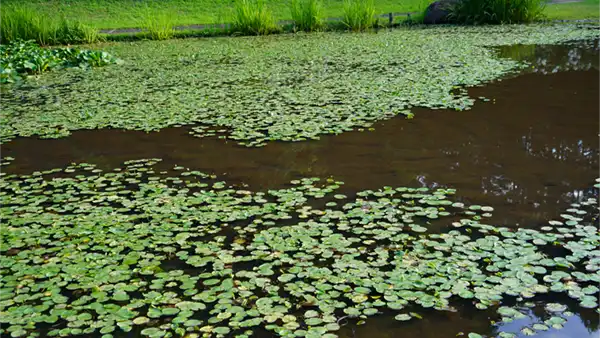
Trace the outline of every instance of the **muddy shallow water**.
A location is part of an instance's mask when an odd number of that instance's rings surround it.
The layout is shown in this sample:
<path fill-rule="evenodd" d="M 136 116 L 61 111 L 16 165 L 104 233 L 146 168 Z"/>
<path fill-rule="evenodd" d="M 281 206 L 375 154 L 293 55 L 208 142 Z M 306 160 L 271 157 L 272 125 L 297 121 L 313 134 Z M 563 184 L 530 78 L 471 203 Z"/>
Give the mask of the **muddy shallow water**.
<path fill-rule="evenodd" d="M 217 174 L 228 183 L 246 184 L 254 190 L 282 187 L 291 180 L 307 176 L 332 177 L 346 182 L 342 189 L 345 194 L 386 186 L 419 186 L 456 188 L 458 198 L 470 203 L 493 206 L 495 211 L 490 223 L 509 226 L 533 226 L 558 216 L 559 212 L 583 195 L 594 192 L 587 189 L 598 175 L 599 98 L 598 43 L 565 47 L 525 46 L 499 49 L 500 55 L 528 60 L 535 65 L 523 75 L 469 90 L 471 97 L 485 97 L 490 101 L 478 100 L 473 109 L 461 112 L 442 110 L 414 109 L 415 119 L 400 117 L 375 124 L 373 131 L 358 131 L 323 137 L 319 140 L 294 143 L 271 143 L 261 148 L 247 148 L 216 138 L 199 139 L 190 136 L 187 128 L 171 128 L 151 133 L 115 130 L 77 131 L 67 138 L 52 140 L 18 138 L 2 146 L 2 155 L 17 158 L 5 171 L 13 173 L 23 173 L 65 166 L 72 162 L 89 162 L 105 169 L 117 167 L 127 160 L 145 158 L 162 158 L 164 167 L 178 165 Z M 385 315 L 369 318 L 364 326 L 346 325 L 339 334 L 344 337 L 453 337 L 460 331 L 494 334 L 490 312 L 471 310 L 465 307 L 456 312 L 427 312 L 423 320 L 400 323 Z M 573 308 L 578 315 L 570 318 L 562 331 L 550 330 L 539 337 L 589 337 L 598 335 L 598 315 L 592 311 Z M 508 325 L 528 325 L 525 321 Z"/>

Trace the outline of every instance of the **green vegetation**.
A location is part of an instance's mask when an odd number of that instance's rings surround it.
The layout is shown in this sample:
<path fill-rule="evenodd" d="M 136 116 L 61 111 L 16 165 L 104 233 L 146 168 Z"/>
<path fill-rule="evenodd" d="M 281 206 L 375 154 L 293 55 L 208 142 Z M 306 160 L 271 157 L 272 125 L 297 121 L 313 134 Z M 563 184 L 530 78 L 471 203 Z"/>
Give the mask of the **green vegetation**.
<path fill-rule="evenodd" d="M 96 29 L 76 20 L 60 19 L 55 15 L 48 17 L 42 14 L 32 7 L 26 6 L 14 6 L 3 4 L 0 13 L 0 42 L 4 44 L 22 40 L 33 40 L 42 45 L 80 43 L 92 43 L 99 40 L 99 35 Z"/>
<path fill-rule="evenodd" d="M 453 190 L 386 186 L 345 195 L 340 192 L 343 182 L 330 178 L 301 178 L 282 188 L 259 192 L 232 186 L 213 175 L 178 166 L 166 171 L 157 170 L 159 159 L 140 159 L 108 172 L 86 163 L 23 175 L 0 173 L 0 335 L 14 337 L 120 336 L 131 335 L 149 337 L 249 336 L 265 330 L 280 336 L 334 338 L 344 321 L 355 322 L 386 312 L 400 323 L 420 320 L 432 310 L 447 311 L 460 306 L 490 312 L 486 318 L 508 322 L 527 316 L 528 306 L 547 295 L 567 295 L 581 308 L 599 310 L 600 261 L 597 199 L 584 197 L 538 229 L 491 226 L 492 206 L 462 203 Z M 92 33 L 80 33 L 77 23 L 44 21 L 39 13 L 3 11 L 1 47 L 0 142 L 20 136 L 64 137 L 74 130 L 108 128 L 151 131 L 185 124 L 194 137 L 218 136 L 249 147 L 265 145 L 268 141 L 301 141 L 373 126 L 375 122 L 401 115 L 412 117 L 412 107 L 469 109 L 474 101 L 465 90 L 528 67 L 526 63 L 505 58 L 494 47 L 521 44 L 552 44 L 600 37 L 600 31 L 579 25 L 551 25 L 417 28 L 354 34 L 340 32 L 254 37 L 100 43 L 103 53 L 72 48 L 50 49 L 16 39 L 28 35 L 45 44 L 96 40 Z M 234 32 L 263 36 L 277 29 L 267 1 L 238 0 L 233 13 Z M 150 39 L 160 40 L 175 36 L 175 16 L 167 12 L 157 18 L 150 7 L 134 17 Z M 547 302 L 539 321 L 519 331 L 524 335 L 562 328 L 569 314 L 567 303 Z M 374 2 L 346 0 L 343 11 L 345 25 L 358 32 L 374 25 Z M 321 8 L 316 0 L 296 0 L 291 6 L 297 30 L 318 30 Z M 466 17 L 465 22 L 509 22 L 533 14 L 503 7 L 511 16 Z M 21 77 L 67 66 L 71 69 L 21 81 Z M 87 71 L 80 69 L 116 63 L 113 54 L 127 61 L 120 66 Z M 535 56 L 535 48 L 528 48 L 522 56 Z M 498 337 L 513 337 L 516 332 L 501 332 Z M 2 158 L 2 167 L 14 159 Z M 483 337 L 472 331 L 467 338 Z"/>
<path fill-rule="evenodd" d="M 547 4 L 544 13 L 547 18 L 551 20 L 559 20 L 596 19 L 600 19 L 600 0 L 583 0 L 582 2 L 572 3 Z"/>
<path fill-rule="evenodd" d="M 545 3 L 543 0 L 464 0 L 455 5 L 451 14 L 452 21 L 459 23 L 470 24 L 499 24 L 522 23 L 530 23 L 541 19 Z"/>
<path fill-rule="evenodd" d="M 232 22 L 235 15 L 235 1 L 207 0 L 147 0 L 143 1 L 133 0 L 71 0 L 67 1 L 59 0 L 3 0 L 1 5 L 10 4 L 21 4 L 25 2 L 34 6 L 43 14 L 53 16 L 60 14 L 68 18 L 80 20 L 96 28 L 103 29 L 130 27 L 137 27 L 139 23 L 139 18 L 148 7 L 153 13 L 162 13 L 172 17 L 176 26 L 184 25 Z M 422 10 L 429 4 L 429 0 L 407 0 L 403 1 L 387 0 L 377 0 L 377 14 L 393 12 L 412 12 Z M 266 7 L 272 11 L 276 21 L 283 20 L 291 20 L 290 6 L 293 0 L 263 0 Z M 344 0 L 322 0 L 323 17 L 343 17 Z"/>
<path fill-rule="evenodd" d="M 146 8 L 144 12 L 142 12 L 139 27 L 147 31 L 149 38 L 153 40 L 164 40 L 169 39 L 173 37 L 175 32 L 174 29 L 174 18 L 170 15 L 166 13 L 156 13 Z"/>
<path fill-rule="evenodd" d="M 263 35 L 272 33 L 278 30 L 279 28 L 276 24 L 271 11 L 267 7 L 263 0 L 236 0 L 235 13 L 233 21 L 233 31 L 241 33 L 245 35 Z"/>
<path fill-rule="evenodd" d="M 97 67 L 117 63 L 118 60 L 105 52 L 84 50 L 73 48 L 47 49 L 41 48 L 32 41 L 14 41 L 7 45 L 0 45 L 0 83 L 13 83 L 19 80 L 24 76 L 29 75 L 36 75 L 56 68 L 77 67 L 81 68 L 90 67 Z"/>
<path fill-rule="evenodd" d="M 349 29 L 353 31 L 362 31 L 370 28 L 374 26 L 376 22 L 375 13 L 376 13 L 373 0 L 345 0 L 344 5 L 344 10 L 342 20 L 343 24 Z"/>
<path fill-rule="evenodd" d="M 255 328 L 268 330 L 280 336 L 335 338 L 342 318 L 354 322 L 385 311 L 393 313 L 398 321 L 415 321 L 426 316 L 429 309 L 450 310 L 457 303 L 468 301 L 472 309 L 495 311 L 504 323 L 523 317 L 528 309 L 503 303 L 518 296 L 533 301 L 546 294 L 566 294 L 585 308 L 598 310 L 600 233 L 594 224 L 598 201 L 593 198 L 582 199 L 538 230 L 487 225 L 494 208 L 455 202 L 453 189 L 391 187 L 362 191 L 351 198 L 336 192 L 343 183 L 332 179 L 306 178 L 293 181 L 283 189 L 255 192 L 231 187 L 214 176 L 176 166 L 171 172 L 155 172 L 156 159 L 129 161 L 124 167 L 107 173 L 87 163 L 24 175 L 2 175 L 0 182 L 0 214 L 4 223 L 0 230 L 1 334 L 19 338 L 45 329 L 49 337 L 88 334 L 111 335 L 138 332 L 148 337 L 199 335 L 224 336 L 230 334 L 251 336 Z M 540 323 L 522 329 L 524 334 L 562 328 L 569 314 L 565 303 L 547 303 Z M 433 223 L 447 225 L 441 233 L 432 233 L 427 228 Z M 325 204 L 322 208 L 310 207 L 320 200 Z M 511 331 L 498 336 L 511 337 Z M 482 337 L 474 332 L 468 337 Z"/>
<path fill-rule="evenodd" d="M 395 12 L 416 12 L 420 14 L 396 17 L 396 24 L 422 24 L 423 12 L 431 0 L 412 0 L 405 2 L 378 1 L 375 9 L 372 0 L 290 0 L 283 1 L 263 0 L 238 0 L 231 4 L 210 0 L 195 0 L 190 2 L 186 0 L 146 1 L 142 3 L 132 0 L 98 0 L 92 1 L 72 0 L 68 2 L 33 0 L 29 0 L 24 3 L 13 0 L 3 1 L 1 40 L 5 43 L 16 40 L 34 40 L 43 45 L 90 43 L 103 39 L 114 41 L 149 39 L 161 40 L 177 37 L 229 35 L 232 30 L 221 27 L 221 23 L 233 22 L 238 34 L 260 35 L 280 31 L 312 30 L 348 28 L 355 31 L 363 30 L 377 23 L 377 19 L 370 19 L 376 14 Z M 600 18 L 599 0 L 585 0 L 581 3 L 553 4 L 544 7 L 539 0 L 521 0 L 517 1 L 495 0 L 477 1 L 466 1 L 456 14 L 457 20 L 467 23 L 492 23 L 524 21 L 528 22 L 546 17 L 550 19 L 569 19 Z M 121 28 L 136 27 L 144 30 L 138 33 L 112 34 L 100 34 L 97 28 Z M 205 24 L 205 29 L 201 31 L 188 30 L 176 31 L 173 27 L 200 23 Z M 293 26 L 279 26 L 276 22 L 282 19 L 295 21 Z M 324 21 L 328 17 L 343 17 L 343 23 Z"/>
<path fill-rule="evenodd" d="M 63 137 L 73 130 L 102 128 L 106 127 L 150 131 L 176 125 L 194 125 L 193 134 L 200 137 L 215 133 L 207 125 L 229 130 L 223 137 L 247 146 L 261 146 L 272 140 L 293 141 L 316 139 L 325 134 L 337 134 L 359 128 L 370 128 L 375 122 L 410 113 L 412 107 L 448 108 L 459 110 L 468 109 L 474 102 L 461 87 L 475 86 L 501 77 L 525 65 L 502 57 L 487 47 L 518 44 L 558 43 L 570 40 L 597 38 L 600 32 L 573 25 L 545 25 L 470 27 L 441 27 L 422 29 L 397 29 L 376 34 L 316 33 L 302 37 L 301 44 L 295 34 L 259 37 L 174 40 L 103 44 L 97 47 L 126 61 L 120 67 L 103 67 L 89 73 L 54 72 L 38 79 L 33 87 L 10 86 L 4 89 L 0 99 L 0 134 L 2 143 L 17 136 Z M 45 99 L 49 96 L 61 101 L 59 106 Z"/>
<path fill-rule="evenodd" d="M 322 4 L 320 0 L 292 0 L 290 9 L 291 11 L 292 20 L 294 21 L 295 29 L 303 31 L 313 31 L 321 29 L 323 26 Z"/>

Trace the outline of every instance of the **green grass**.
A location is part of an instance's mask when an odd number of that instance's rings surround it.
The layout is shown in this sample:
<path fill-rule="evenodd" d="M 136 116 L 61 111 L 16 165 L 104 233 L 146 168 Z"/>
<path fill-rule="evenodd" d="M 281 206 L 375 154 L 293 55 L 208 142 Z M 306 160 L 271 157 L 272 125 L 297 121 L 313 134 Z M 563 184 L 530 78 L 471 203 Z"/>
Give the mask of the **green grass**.
<path fill-rule="evenodd" d="M 151 9 L 146 8 L 144 12 L 141 13 L 141 17 L 138 26 L 146 30 L 147 30 L 150 39 L 157 40 L 164 40 L 172 38 L 174 35 L 174 24 L 173 17 L 165 13 L 154 13 Z"/>
<path fill-rule="evenodd" d="M 294 21 L 295 29 L 305 31 L 313 31 L 321 29 L 323 26 L 323 8 L 321 0 L 292 0 L 290 8 L 292 19 Z"/>
<path fill-rule="evenodd" d="M 348 29 L 355 31 L 361 31 L 373 27 L 376 22 L 375 16 L 376 12 L 374 2 L 373 0 L 347 0 L 344 2 L 343 23 Z"/>
<path fill-rule="evenodd" d="M 95 42 L 100 38 L 97 29 L 87 25 L 78 20 L 62 18 L 55 16 L 47 16 L 35 10 L 35 8 L 24 5 L 16 6 L 3 4 L 0 14 L 0 41 L 4 44 L 19 40 L 33 40 L 42 45 L 80 43 L 91 43 Z"/>
<path fill-rule="evenodd" d="M 233 31 L 246 35 L 264 35 L 272 33 L 278 30 L 279 27 L 276 24 L 272 13 L 263 0 L 239 0 L 236 2 L 233 23 Z"/>
<path fill-rule="evenodd" d="M 600 19 L 600 0 L 583 0 L 582 2 L 576 3 L 550 4 L 546 5 L 544 13 L 547 18 L 551 20 L 555 20 L 559 19 L 563 20 L 590 19 Z"/>
<path fill-rule="evenodd" d="M 34 11 L 23 10 L 22 14 L 36 17 L 32 22 L 41 18 L 52 18 L 53 26 L 63 25 L 62 29 L 53 29 L 53 32 L 62 31 L 79 37 L 78 40 L 88 42 L 94 41 L 101 37 L 93 28 L 105 29 L 131 27 L 147 28 L 148 32 L 140 33 L 134 38 L 129 34 L 121 36 L 108 36 L 112 40 L 126 40 L 144 38 L 164 39 L 169 37 L 198 36 L 205 36 L 207 32 L 202 33 L 177 31 L 172 33 L 170 27 L 191 24 L 214 24 L 234 21 L 235 9 L 235 1 L 201 0 L 149 0 L 143 1 L 131 0 L 2 0 L 2 36 L 9 40 L 14 29 L 24 32 L 28 30 L 37 30 L 35 40 L 43 44 L 55 44 L 59 40 L 69 43 L 66 39 L 56 39 L 56 33 L 49 34 L 48 24 L 35 24 L 23 25 L 19 28 L 14 28 L 14 21 L 5 19 L 10 8 L 16 5 L 27 8 L 34 8 Z M 600 19 L 600 0 L 584 0 L 579 3 L 547 4 L 543 13 L 549 20 L 566 19 Z M 377 0 L 376 5 L 376 14 L 395 12 L 422 12 L 431 0 L 408 0 L 400 2 L 388 0 Z M 273 0 L 264 0 L 264 4 L 273 14 L 275 20 L 292 20 L 292 15 L 290 9 L 294 0 L 277 1 Z M 342 17 L 344 12 L 344 0 L 322 0 L 321 14 L 324 18 L 331 17 Z M 209 35 L 222 35 L 228 31 L 216 28 L 208 30 Z M 414 15 L 409 22 L 413 24 L 420 21 L 422 15 Z M 405 17 L 396 17 L 395 23 L 409 23 Z M 60 21 L 61 16 L 71 21 Z M 74 21 L 73 25 L 63 24 Z M 13 28 L 5 29 L 12 24 Z"/>
<path fill-rule="evenodd" d="M 67 17 L 80 20 L 97 28 L 104 29 L 132 27 L 139 27 L 140 11 L 148 8 L 156 13 L 160 12 L 172 17 L 175 25 L 203 24 L 219 22 L 232 22 L 235 12 L 235 2 L 231 0 L 227 1 L 219 0 L 148 0 L 144 1 L 134 0 L 3 0 L 1 5 L 10 4 L 32 4 L 43 14 L 50 16 L 61 14 Z M 428 5 L 429 1 L 425 0 L 406 0 L 402 1 L 386 0 L 377 0 L 376 4 L 377 14 L 393 12 L 410 12 L 422 10 Z M 291 0 L 264 0 L 265 5 L 272 11 L 276 20 L 293 20 L 290 11 Z M 344 0 L 323 0 L 323 17 L 342 17 L 343 13 Z"/>

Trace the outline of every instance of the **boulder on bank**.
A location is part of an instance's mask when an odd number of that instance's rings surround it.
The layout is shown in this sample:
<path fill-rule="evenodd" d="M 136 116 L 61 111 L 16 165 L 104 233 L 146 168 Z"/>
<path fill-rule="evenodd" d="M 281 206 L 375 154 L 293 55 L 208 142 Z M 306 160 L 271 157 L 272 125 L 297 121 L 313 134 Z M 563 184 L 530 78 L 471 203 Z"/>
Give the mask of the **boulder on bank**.
<path fill-rule="evenodd" d="M 424 24 L 438 24 L 449 23 L 449 19 L 448 17 L 453 7 L 462 0 L 439 0 L 430 4 L 427 8 L 425 12 L 424 19 Z"/>

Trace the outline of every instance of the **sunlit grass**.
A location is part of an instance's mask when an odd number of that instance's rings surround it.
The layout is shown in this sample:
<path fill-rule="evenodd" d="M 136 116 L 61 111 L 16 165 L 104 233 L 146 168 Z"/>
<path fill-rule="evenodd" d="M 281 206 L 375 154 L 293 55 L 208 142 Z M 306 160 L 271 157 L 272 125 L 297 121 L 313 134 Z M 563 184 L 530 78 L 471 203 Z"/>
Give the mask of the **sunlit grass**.
<path fill-rule="evenodd" d="M 63 15 L 68 18 L 80 20 L 98 29 L 130 28 L 139 26 L 139 20 L 136 16 L 141 7 L 147 7 L 154 12 L 165 13 L 171 17 L 175 26 L 201 24 L 223 23 L 231 22 L 235 7 L 235 1 L 201 0 L 96 0 L 2 0 L 2 6 L 10 4 L 20 4 L 24 1 L 33 6 L 42 14 L 50 16 Z M 402 1 L 388 0 L 378 0 L 376 4 L 377 14 L 396 12 L 404 13 L 418 11 L 420 4 L 425 0 L 406 0 Z M 292 20 L 290 9 L 291 0 L 263 0 L 264 3 L 272 13 L 276 22 L 280 20 Z M 343 17 L 344 0 L 322 0 L 322 14 L 324 18 L 333 17 Z"/>
<path fill-rule="evenodd" d="M 323 26 L 323 18 L 322 3 L 318 0 L 292 0 L 290 7 L 291 11 L 292 19 L 294 21 L 296 29 L 304 31 L 312 31 L 321 29 Z"/>
<path fill-rule="evenodd" d="M 167 13 L 160 12 L 152 10 L 146 7 L 139 12 L 139 26 L 148 32 L 150 38 L 154 40 L 165 40 L 173 37 L 174 33 L 174 21 L 172 16 Z"/>
<path fill-rule="evenodd" d="M 269 10 L 264 1 L 260 0 L 238 0 L 236 3 L 233 20 L 233 30 L 242 34 L 255 35 L 264 35 L 274 32 L 279 29 L 275 22 L 272 12 Z"/>
<path fill-rule="evenodd" d="M 42 45 L 80 43 L 92 43 L 98 41 L 99 35 L 96 29 L 77 20 L 71 20 L 54 16 L 50 17 L 42 14 L 34 8 L 30 6 L 18 5 L 7 5 L 3 4 L 0 13 L 0 41 L 3 43 L 8 43 L 19 40 L 33 40 Z"/>
<path fill-rule="evenodd" d="M 558 20 L 556 19 L 564 20 L 571 19 L 569 20 L 586 19 L 600 19 L 600 0 L 585 0 L 581 2 L 565 3 L 547 4 L 544 13 L 545 17 L 550 20 Z"/>
<path fill-rule="evenodd" d="M 373 27 L 376 21 L 375 16 L 375 8 L 373 0 L 346 0 L 344 4 L 344 12 L 342 21 L 347 28 L 353 31 L 361 31 Z"/>

